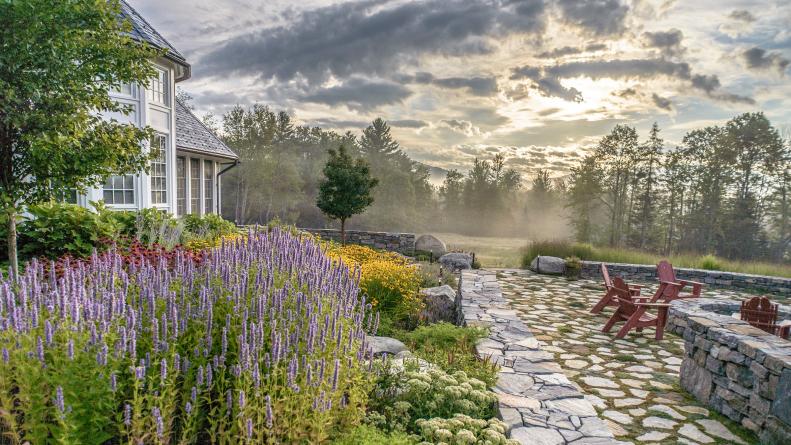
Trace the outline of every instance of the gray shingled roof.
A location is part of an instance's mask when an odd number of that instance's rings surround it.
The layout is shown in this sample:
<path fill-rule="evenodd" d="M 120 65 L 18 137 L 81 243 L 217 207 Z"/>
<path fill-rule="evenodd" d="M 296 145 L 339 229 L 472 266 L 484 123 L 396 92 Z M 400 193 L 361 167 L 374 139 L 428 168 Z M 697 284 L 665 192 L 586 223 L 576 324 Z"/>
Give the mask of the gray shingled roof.
<path fill-rule="evenodd" d="M 159 48 L 167 50 L 167 55 L 176 61 L 186 65 L 186 61 L 185 57 L 152 27 L 141 15 L 124 0 L 120 1 L 122 13 L 132 24 L 131 35 L 134 39 L 147 42 Z"/>
<path fill-rule="evenodd" d="M 237 160 L 238 156 L 219 139 L 215 133 L 210 130 L 185 106 L 180 101 L 176 100 L 175 106 L 176 112 L 176 143 L 177 149 L 190 151 L 213 156 Z"/>

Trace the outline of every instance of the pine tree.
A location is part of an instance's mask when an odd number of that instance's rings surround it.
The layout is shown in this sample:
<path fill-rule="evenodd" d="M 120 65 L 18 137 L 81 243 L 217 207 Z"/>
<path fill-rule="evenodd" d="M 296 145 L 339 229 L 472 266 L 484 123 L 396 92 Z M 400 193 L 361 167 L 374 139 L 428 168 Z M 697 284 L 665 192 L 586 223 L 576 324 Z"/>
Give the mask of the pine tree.
<path fill-rule="evenodd" d="M 633 192 L 635 203 L 630 216 L 632 220 L 630 238 L 630 244 L 641 249 L 654 248 L 657 241 L 656 218 L 658 200 L 657 169 L 663 147 L 664 142 L 659 136 L 659 127 L 655 122 L 652 127 L 648 141 L 641 145 L 635 181 L 636 188 Z"/>
<path fill-rule="evenodd" d="M 346 220 L 354 215 L 361 213 L 375 201 L 371 193 L 378 183 L 378 179 L 371 177 L 369 166 L 363 159 L 353 160 L 342 144 L 337 151 L 329 149 L 329 158 L 324 169 L 325 180 L 320 183 L 317 206 L 324 214 L 333 219 L 339 219 L 341 223 L 341 233 L 342 243 L 346 244 L 345 227 Z"/>

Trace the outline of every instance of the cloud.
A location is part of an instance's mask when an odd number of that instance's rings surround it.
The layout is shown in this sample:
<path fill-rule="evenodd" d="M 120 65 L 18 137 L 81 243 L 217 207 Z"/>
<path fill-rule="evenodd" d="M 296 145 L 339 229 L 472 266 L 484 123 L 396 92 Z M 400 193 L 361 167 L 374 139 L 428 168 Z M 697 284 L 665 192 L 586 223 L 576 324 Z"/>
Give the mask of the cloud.
<path fill-rule="evenodd" d="M 331 118 L 322 118 L 309 121 L 306 124 L 310 126 L 316 126 L 324 128 L 338 128 L 342 129 L 349 128 L 364 128 L 368 126 L 371 122 L 356 120 L 343 120 Z"/>
<path fill-rule="evenodd" d="M 775 52 L 770 52 L 758 47 L 754 47 L 743 51 L 742 56 L 743 60 L 749 69 L 758 70 L 777 70 L 782 76 L 791 63 L 790 60 L 782 56 L 782 54 Z"/>
<path fill-rule="evenodd" d="M 410 90 L 397 83 L 372 81 L 359 78 L 353 78 L 340 85 L 315 90 L 302 96 L 301 100 L 305 102 L 319 103 L 332 106 L 345 105 L 351 109 L 359 111 L 368 111 L 383 105 L 389 105 L 399 103 L 412 94 Z"/>
<path fill-rule="evenodd" d="M 654 104 L 658 107 L 665 110 L 670 111 L 673 109 L 672 102 L 668 99 L 661 97 L 654 92 L 651 97 Z"/>
<path fill-rule="evenodd" d="M 469 137 L 481 135 L 481 130 L 469 121 L 465 120 L 451 119 L 441 120 L 439 124 L 452 130 L 465 135 Z"/>
<path fill-rule="evenodd" d="M 412 128 L 416 129 L 426 127 L 430 124 L 427 122 L 422 120 L 408 119 L 404 119 L 402 120 L 396 120 L 388 121 L 388 123 L 391 127 L 408 128 Z"/>
<path fill-rule="evenodd" d="M 558 0 L 557 4 L 560 10 L 561 20 L 568 24 L 576 26 L 591 34 L 598 36 L 620 35 L 624 32 L 626 19 L 629 7 L 618 0 Z"/>
<path fill-rule="evenodd" d="M 459 77 L 437 78 L 429 73 L 421 72 L 414 75 L 404 75 L 395 77 L 399 82 L 433 85 L 441 88 L 452 89 L 465 89 L 474 95 L 479 96 L 490 96 L 498 92 L 497 78 L 493 77 L 473 77 L 467 78 Z"/>
<path fill-rule="evenodd" d="M 690 65 L 685 62 L 675 62 L 660 58 L 655 59 L 628 59 L 577 61 L 543 67 L 534 67 L 528 66 L 513 68 L 511 80 L 530 79 L 535 83 L 535 88 L 545 95 L 558 97 L 571 101 L 577 101 L 582 100 L 582 95 L 577 89 L 564 87 L 559 80 L 563 78 L 571 78 L 583 76 L 596 80 L 603 78 L 624 79 L 666 77 L 680 81 L 706 93 L 710 98 L 726 102 L 754 103 L 753 99 L 733 94 L 721 93 L 717 91 L 720 86 L 719 78 L 715 75 L 705 75 L 693 74 Z"/>
<path fill-rule="evenodd" d="M 356 74 L 386 76 L 407 64 L 414 64 L 420 56 L 429 54 L 454 56 L 491 53 L 494 47 L 491 38 L 518 33 L 532 33 L 537 35 L 545 29 L 545 0 L 434 0 L 392 4 L 379 0 L 355 1 L 297 12 L 286 25 L 249 32 L 235 37 L 202 57 L 199 63 L 205 73 L 215 76 L 238 74 L 257 76 L 264 79 L 290 80 L 300 76 L 313 84 L 322 83 L 331 77 L 346 78 Z"/>
<path fill-rule="evenodd" d="M 566 46 L 548 51 L 545 51 L 534 56 L 538 58 L 558 58 L 570 55 L 580 54 L 586 52 L 594 52 L 603 50 L 607 48 L 607 44 L 596 43 L 592 43 L 582 47 L 576 47 Z"/>
<path fill-rule="evenodd" d="M 727 16 L 734 20 L 749 23 L 755 22 L 757 19 L 753 14 L 746 10 L 734 10 Z"/>
<path fill-rule="evenodd" d="M 487 141 L 496 144 L 520 146 L 531 145 L 551 145 L 555 146 L 568 144 L 590 136 L 596 136 L 607 133 L 614 125 L 623 122 L 619 119 L 589 120 L 585 119 L 565 120 L 549 119 L 541 121 L 542 125 L 538 127 L 525 128 L 492 135 Z"/>
<path fill-rule="evenodd" d="M 672 29 L 667 31 L 651 32 L 646 32 L 642 34 L 643 46 L 649 48 L 654 48 L 660 50 L 662 54 L 669 56 L 680 56 L 687 50 L 682 46 L 683 34 L 679 29 Z"/>

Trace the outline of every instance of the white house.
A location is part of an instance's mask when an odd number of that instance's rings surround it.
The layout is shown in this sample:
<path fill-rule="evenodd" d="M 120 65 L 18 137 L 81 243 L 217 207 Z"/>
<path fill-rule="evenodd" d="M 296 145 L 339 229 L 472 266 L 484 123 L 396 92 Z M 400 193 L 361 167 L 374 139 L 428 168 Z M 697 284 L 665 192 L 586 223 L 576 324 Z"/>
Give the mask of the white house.
<path fill-rule="evenodd" d="M 191 69 L 185 58 L 127 3 L 121 0 L 122 13 L 132 24 L 132 36 L 137 40 L 148 43 L 166 51 L 165 56 L 152 62 L 157 74 L 148 87 L 141 85 L 126 85 L 110 94 L 114 99 L 131 107 L 132 112 L 127 115 L 115 114 L 104 116 L 123 122 L 129 122 L 141 127 L 150 126 L 157 132 L 147 148 L 158 153 L 148 172 L 110 177 L 102 188 L 95 188 L 80 196 L 71 197 L 85 207 L 89 202 L 103 200 L 109 208 L 128 210 L 155 208 L 177 215 L 219 213 L 220 206 L 221 174 L 238 164 L 238 157 L 186 107 L 176 99 L 176 84 L 190 77 Z"/>

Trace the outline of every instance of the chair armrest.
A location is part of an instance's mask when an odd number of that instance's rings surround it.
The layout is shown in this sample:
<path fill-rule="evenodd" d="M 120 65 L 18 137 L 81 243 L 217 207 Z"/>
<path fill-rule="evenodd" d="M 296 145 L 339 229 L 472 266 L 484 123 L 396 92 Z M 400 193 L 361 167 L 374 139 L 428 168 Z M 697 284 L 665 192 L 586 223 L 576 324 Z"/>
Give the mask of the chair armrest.
<path fill-rule="evenodd" d="M 660 284 L 663 284 L 675 287 L 677 287 L 681 288 L 685 285 L 679 282 L 664 281 L 660 281 Z"/>
<path fill-rule="evenodd" d="M 634 305 L 637 306 L 653 307 L 662 308 L 668 308 L 672 305 L 665 303 L 660 303 L 640 302 L 635 302 Z"/>
<path fill-rule="evenodd" d="M 697 281 L 685 280 L 679 280 L 677 281 L 683 285 L 691 284 L 692 285 L 705 286 L 705 283 L 695 282 Z"/>
<path fill-rule="evenodd" d="M 629 285 L 630 288 L 639 289 L 643 288 L 645 286 L 641 285 Z"/>

